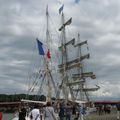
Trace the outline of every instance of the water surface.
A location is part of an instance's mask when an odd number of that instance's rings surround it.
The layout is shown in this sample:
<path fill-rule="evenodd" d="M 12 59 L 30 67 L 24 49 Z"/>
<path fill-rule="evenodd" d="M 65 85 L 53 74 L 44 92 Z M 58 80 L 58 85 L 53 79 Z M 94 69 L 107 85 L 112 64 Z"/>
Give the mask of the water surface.
<path fill-rule="evenodd" d="M 3 113 L 3 119 L 1 120 L 12 120 L 14 117 L 14 113 Z"/>

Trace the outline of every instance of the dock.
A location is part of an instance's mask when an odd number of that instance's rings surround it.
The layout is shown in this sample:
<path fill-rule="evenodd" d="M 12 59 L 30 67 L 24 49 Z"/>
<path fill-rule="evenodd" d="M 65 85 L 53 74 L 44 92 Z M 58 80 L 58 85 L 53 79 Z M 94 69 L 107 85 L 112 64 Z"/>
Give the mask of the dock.
<path fill-rule="evenodd" d="M 104 115 L 93 114 L 86 116 L 84 120 L 117 120 L 117 113 L 112 113 L 108 114 L 102 114 Z"/>
<path fill-rule="evenodd" d="M 84 119 L 85 120 L 117 120 L 117 109 L 116 108 L 112 108 L 110 113 L 106 113 L 106 115 L 103 111 L 103 113 L 99 115 L 99 113 L 97 112 L 91 113 L 85 116 Z M 73 120 L 73 119 L 72 118 L 72 120 Z"/>

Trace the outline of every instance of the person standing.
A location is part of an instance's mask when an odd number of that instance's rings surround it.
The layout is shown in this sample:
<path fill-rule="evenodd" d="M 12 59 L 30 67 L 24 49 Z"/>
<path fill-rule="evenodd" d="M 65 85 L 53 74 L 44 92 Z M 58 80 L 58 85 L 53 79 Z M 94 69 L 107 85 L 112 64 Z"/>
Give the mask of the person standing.
<path fill-rule="evenodd" d="M 118 103 L 116 104 L 117 112 L 117 120 L 120 120 L 120 103 Z"/>
<path fill-rule="evenodd" d="M 65 110 L 66 120 L 71 120 L 72 110 L 72 105 L 71 107 L 70 103 L 67 103 L 65 107 Z"/>
<path fill-rule="evenodd" d="M 19 119 L 17 120 L 26 120 L 26 110 L 23 106 L 23 109 L 22 107 L 19 113 Z"/>
<path fill-rule="evenodd" d="M 60 120 L 64 120 L 65 114 L 65 110 L 64 103 L 60 103 L 59 110 L 59 116 Z"/>
<path fill-rule="evenodd" d="M 44 110 L 44 119 L 47 120 L 57 120 L 57 118 L 55 114 L 54 109 L 52 106 L 51 102 L 47 102 L 46 106 Z"/>
<path fill-rule="evenodd" d="M 35 103 L 34 108 L 30 113 L 31 120 L 40 120 L 40 112 L 38 108 L 38 105 L 36 104 Z"/>
<path fill-rule="evenodd" d="M 84 119 L 86 112 L 85 106 L 86 105 L 82 104 L 80 106 L 80 112 L 79 110 L 80 114 L 79 118 L 80 116 L 80 120 L 84 120 Z"/>

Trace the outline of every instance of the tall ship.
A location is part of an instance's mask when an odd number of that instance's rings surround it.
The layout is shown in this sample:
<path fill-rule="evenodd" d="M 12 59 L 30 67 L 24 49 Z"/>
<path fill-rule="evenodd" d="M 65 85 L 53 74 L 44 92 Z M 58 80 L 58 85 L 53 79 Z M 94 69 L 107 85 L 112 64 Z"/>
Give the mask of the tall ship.
<path fill-rule="evenodd" d="M 48 5 L 46 8 L 46 37 L 44 41 L 44 39 L 40 40 L 42 38 L 37 38 L 37 45 L 40 57 L 40 61 L 42 61 L 42 66 L 39 66 L 39 67 L 34 77 L 34 79 L 31 85 L 29 83 L 29 86 L 28 93 L 33 92 L 37 87 L 37 95 L 47 94 L 46 95 L 46 101 L 50 101 L 53 96 L 56 100 L 60 99 L 75 101 L 79 100 L 82 101 L 90 101 L 89 91 L 90 92 L 96 91 L 100 88 L 97 84 L 93 87 L 88 87 L 90 86 L 86 83 L 92 79 L 96 79 L 96 75 L 91 71 L 86 71 L 85 65 L 87 60 L 90 58 L 90 54 L 88 48 L 88 40 L 82 41 L 81 42 L 80 35 L 78 32 L 77 38 L 74 38 L 68 39 L 66 32 L 66 28 L 70 26 L 72 22 L 72 17 L 65 21 L 65 17 L 63 11 L 64 6 L 63 4 L 59 10 L 59 14 L 61 15 L 61 25 L 58 30 L 60 35 L 59 37 L 60 45 L 58 45 L 58 55 L 59 60 L 57 60 L 52 56 L 57 56 L 57 55 L 53 54 L 56 49 L 53 42 L 51 42 L 51 37 L 50 24 L 49 19 L 50 21 L 50 16 L 48 10 Z M 53 67 L 57 67 L 57 69 L 55 73 Z M 52 58 L 54 58 L 53 62 Z M 83 51 L 85 50 L 86 52 Z"/>
<path fill-rule="evenodd" d="M 31 82 L 29 82 L 28 93 L 30 95 L 33 91 L 33 95 L 36 91 L 37 94 L 36 101 L 31 100 L 30 101 L 28 96 L 25 97 L 27 98 L 21 101 L 26 102 L 30 102 L 44 104 L 47 102 L 45 101 L 51 101 L 53 96 L 56 100 L 64 99 L 66 102 L 70 100 L 70 101 L 74 102 L 81 101 L 89 102 L 90 100 L 89 92 L 97 91 L 100 87 L 97 85 L 94 87 L 88 87 L 87 82 L 88 81 L 92 79 L 96 79 L 96 75 L 92 72 L 90 71 L 86 71 L 85 66 L 85 62 L 84 61 L 89 59 L 90 57 L 90 53 L 86 53 L 85 54 L 83 50 L 87 49 L 85 50 L 88 52 L 88 42 L 87 40 L 83 41 L 80 40 L 80 36 L 79 32 L 76 38 L 67 39 L 66 30 L 66 28 L 70 26 L 72 22 L 72 17 L 65 21 L 65 17 L 63 11 L 64 5 L 59 9 L 59 13 L 61 16 L 61 25 L 59 29 L 58 30 L 60 34 L 60 44 L 58 47 L 58 53 L 59 62 L 52 56 L 57 56 L 51 51 L 56 51 L 56 49 L 53 42 L 51 42 L 51 34 L 49 20 L 50 16 L 48 10 L 48 5 L 46 8 L 46 35 L 45 39 L 36 38 L 37 47 L 39 52 L 40 58 L 40 65 L 39 67 L 38 65 L 36 70 L 35 68 L 34 75 L 29 77 L 29 80 L 31 80 Z M 44 103 L 42 100 L 41 102 L 39 97 L 43 95 L 45 95 L 46 98 Z M 54 67 L 58 68 L 55 72 Z M 53 62 L 52 58 L 54 58 Z"/>

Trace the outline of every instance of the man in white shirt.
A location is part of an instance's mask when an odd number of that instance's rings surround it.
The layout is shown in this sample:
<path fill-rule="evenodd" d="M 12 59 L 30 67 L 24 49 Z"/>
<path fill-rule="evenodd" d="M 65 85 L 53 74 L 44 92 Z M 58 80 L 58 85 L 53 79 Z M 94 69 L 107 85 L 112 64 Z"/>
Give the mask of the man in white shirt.
<path fill-rule="evenodd" d="M 32 120 L 40 120 L 40 112 L 38 108 L 38 105 L 35 105 L 33 110 L 31 111 L 30 115 Z"/>

